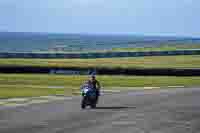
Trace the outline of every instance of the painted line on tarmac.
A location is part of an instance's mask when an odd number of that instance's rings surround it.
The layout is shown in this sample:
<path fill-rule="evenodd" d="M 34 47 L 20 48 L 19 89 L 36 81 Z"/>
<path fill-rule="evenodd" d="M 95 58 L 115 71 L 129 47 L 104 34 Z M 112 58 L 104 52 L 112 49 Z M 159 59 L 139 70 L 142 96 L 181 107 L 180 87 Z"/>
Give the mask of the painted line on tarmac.
<path fill-rule="evenodd" d="M 14 102 L 23 103 L 27 101 L 29 99 L 25 98 L 9 98 L 11 99 L 0 100 L 5 103 L 8 102 Z"/>
<path fill-rule="evenodd" d="M 121 91 L 119 92 L 123 91 L 127 91 L 140 90 L 145 90 L 150 89 L 148 90 L 153 89 L 159 89 L 162 87 L 157 87 L 148 86 L 144 87 L 110 87 L 110 90 L 113 91 Z"/>
<path fill-rule="evenodd" d="M 168 86 L 168 88 L 185 88 L 185 86 Z"/>
<path fill-rule="evenodd" d="M 162 87 L 144 87 L 144 89 L 160 89 Z"/>
<path fill-rule="evenodd" d="M 70 100 L 74 99 L 71 97 L 66 97 L 50 96 L 42 96 L 40 97 L 25 98 L 21 99 L 23 98 L 18 98 L 8 99 L 0 100 L 0 106 L 8 107 L 12 107 L 25 106 L 33 104 L 48 103 L 54 101 Z"/>
<path fill-rule="evenodd" d="M 185 86 L 170 86 L 162 87 L 158 87 L 154 86 L 156 87 L 111 87 L 110 89 L 102 90 L 101 89 L 101 94 L 114 93 L 119 93 L 124 91 L 128 91 L 141 90 L 151 90 L 155 89 L 168 88 L 185 88 Z M 76 90 L 78 89 L 74 89 L 74 90 L 73 94 L 78 95 L 79 95 L 82 93 L 79 91 Z"/>
<path fill-rule="evenodd" d="M 43 88 L 56 89 L 63 89 L 66 87 L 64 86 L 49 86 L 35 85 L 31 85 L 17 84 L 21 87 L 32 88 Z M 1 83 L 0 87 L 15 87 L 16 85 L 2 84 Z"/>
<path fill-rule="evenodd" d="M 122 91 L 120 90 L 101 90 L 101 94 L 115 93 L 120 93 Z M 76 95 L 81 95 L 83 93 L 80 91 L 76 91 L 74 92 L 72 93 Z"/>
<path fill-rule="evenodd" d="M 165 86 L 161 87 L 160 85 L 160 87 L 156 86 L 158 87 L 154 86 L 148 86 L 144 87 L 111 87 L 111 89 L 107 91 L 110 92 L 120 92 L 125 91 L 129 90 L 127 91 L 140 90 L 151 90 L 155 89 L 168 88 L 185 88 L 185 86 Z"/>

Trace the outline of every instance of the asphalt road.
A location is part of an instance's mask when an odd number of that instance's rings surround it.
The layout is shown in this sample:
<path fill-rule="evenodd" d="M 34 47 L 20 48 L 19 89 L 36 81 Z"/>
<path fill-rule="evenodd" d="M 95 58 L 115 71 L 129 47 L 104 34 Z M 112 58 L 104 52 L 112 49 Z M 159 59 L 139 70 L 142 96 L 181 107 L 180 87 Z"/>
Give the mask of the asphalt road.
<path fill-rule="evenodd" d="M 98 105 L 98 108 L 93 110 L 89 109 L 83 110 L 80 109 L 80 98 L 75 96 L 72 100 L 58 101 L 50 103 L 31 105 L 23 107 L 7 108 L 0 107 L 0 133 L 200 133 L 200 88 L 186 88 L 184 89 L 137 91 L 128 91 L 120 93 L 102 96 Z"/>

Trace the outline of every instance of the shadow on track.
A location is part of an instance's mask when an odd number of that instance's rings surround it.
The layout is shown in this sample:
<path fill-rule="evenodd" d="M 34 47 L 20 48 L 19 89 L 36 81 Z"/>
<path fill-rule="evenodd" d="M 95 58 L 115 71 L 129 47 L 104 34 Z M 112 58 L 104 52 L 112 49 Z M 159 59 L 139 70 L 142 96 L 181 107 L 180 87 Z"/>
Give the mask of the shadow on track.
<path fill-rule="evenodd" d="M 135 109 L 136 107 L 120 106 L 109 106 L 105 107 L 98 107 L 94 108 L 97 109 L 102 110 L 100 109 L 105 110 L 116 110 L 129 109 Z"/>

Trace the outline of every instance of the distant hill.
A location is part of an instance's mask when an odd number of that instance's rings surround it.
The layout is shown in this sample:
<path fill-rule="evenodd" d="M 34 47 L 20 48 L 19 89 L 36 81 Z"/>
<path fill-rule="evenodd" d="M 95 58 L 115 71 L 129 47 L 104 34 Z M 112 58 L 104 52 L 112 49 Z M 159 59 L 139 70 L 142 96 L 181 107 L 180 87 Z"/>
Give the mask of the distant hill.
<path fill-rule="evenodd" d="M 65 50 L 67 51 L 92 50 L 108 50 L 114 48 L 118 48 L 141 47 L 156 47 L 162 44 L 166 44 L 170 45 L 177 44 L 192 44 L 199 43 L 200 45 L 200 38 L 182 37 L 170 37 L 148 36 L 126 35 L 100 35 L 78 34 L 58 34 L 36 33 L 29 33 L 7 32 L 0 32 L 0 52 L 21 52 L 44 51 L 48 51 L 58 45 L 61 46 L 65 46 Z"/>

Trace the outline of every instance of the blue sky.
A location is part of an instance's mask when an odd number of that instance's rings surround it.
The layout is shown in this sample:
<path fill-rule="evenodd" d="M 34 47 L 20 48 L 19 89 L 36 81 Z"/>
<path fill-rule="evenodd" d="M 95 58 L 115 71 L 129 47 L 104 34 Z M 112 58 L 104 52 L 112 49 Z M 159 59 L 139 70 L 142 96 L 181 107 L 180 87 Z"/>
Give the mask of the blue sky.
<path fill-rule="evenodd" d="M 110 34 L 108 33 L 117 34 L 131 34 L 154 35 L 167 35 L 190 36 L 200 36 L 200 30 L 199 26 L 200 22 L 200 0 L 0 0 L 0 31 L 32 32 L 46 32 L 69 33 L 89 33 Z"/>

